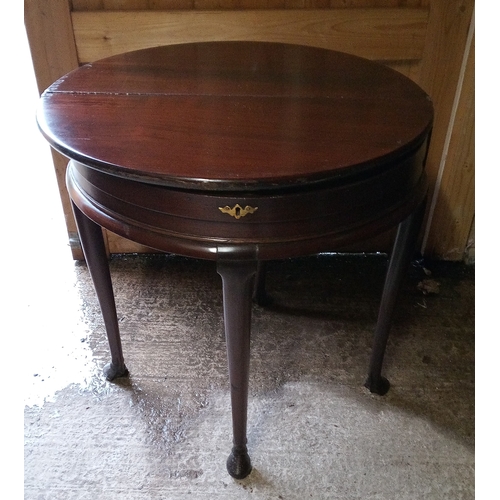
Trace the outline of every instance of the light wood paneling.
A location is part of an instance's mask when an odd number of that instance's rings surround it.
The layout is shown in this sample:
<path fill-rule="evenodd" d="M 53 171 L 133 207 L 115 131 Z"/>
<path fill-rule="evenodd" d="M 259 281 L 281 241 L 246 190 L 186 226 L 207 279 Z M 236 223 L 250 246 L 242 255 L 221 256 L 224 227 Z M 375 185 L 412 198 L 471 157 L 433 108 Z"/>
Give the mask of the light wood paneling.
<path fill-rule="evenodd" d="M 51 83 L 78 66 L 78 61 L 69 7 L 67 0 L 25 0 L 24 7 L 24 19 L 38 87 L 41 94 Z M 70 199 L 66 189 L 64 175 L 68 159 L 52 150 L 53 159 L 66 222 L 69 234 L 77 234 L 76 225 L 72 215 Z M 71 247 L 75 259 L 83 258 L 82 250 L 77 247 Z"/>
<path fill-rule="evenodd" d="M 449 260 L 461 260 L 465 255 L 474 218 L 475 196 L 475 106 L 474 77 L 475 67 L 474 38 L 468 50 L 468 56 L 464 63 L 461 87 L 457 96 L 456 108 L 451 126 L 449 144 L 445 144 L 445 149 L 441 176 L 436 184 L 436 193 L 435 204 L 432 208 L 432 226 L 434 230 L 430 232 L 426 245 L 427 253 L 436 256 Z"/>
<path fill-rule="evenodd" d="M 78 61 L 70 12 L 67 0 L 24 0 L 24 19 L 38 87 L 41 92 L 57 79 L 78 66 Z"/>
<path fill-rule="evenodd" d="M 474 264 L 475 262 L 475 217 L 474 217 L 468 239 L 466 247 L 465 256 L 465 262 L 469 264 Z"/>
<path fill-rule="evenodd" d="M 156 251 L 148 247 L 124 238 L 116 234 L 106 230 L 106 243 L 107 249 L 110 254 L 125 253 L 153 253 Z"/>
<path fill-rule="evenodd" d="M 428 33 L 420 69 L 421 73 L 417 81 L 432 97 L 435 108 L 435 117 L 433 133 L 426 166 L 431 186 L 431 199 L 424 238 L 424 247 L 426 255 L 439 258 L 458 259 L 465 246 L 474 213 L 474 205 L 471 201 L 474 190 L 473 178 L 474 174 L 470 161 L 465 160 L 469 155 L 474 143 L 473 130 L 473 117 L 466 112 L 462 119 L 454 123 L 456 101 L 458 97 L 458 117 L 469 98 L 464 92 L 474 86 L 473 73 L 467 72 L 473 78 L 463 90 L 458 87 L 465 70 L 464 57 L 474 9 L 474 0 L 453 1 L 436 0 L 431 3 Z M 454 128 L 454 135 L 465 133 L 468 139 L 463 143 L 459 140 L 449 141 Z M 463 236 L 463 240 L 458 245 L 458 239 Z M 456 175 L 463 179 L 457 181 Z M 435 213 L 434 206 L 439 210 Z M 466 179 L 472 179 L 472 183 Z"/>
<path fill-rule="evenodd" d="M 294 43 L 334 49 L 378 60 L 403 60 L 420 59 L 423 50 L 427 23 L 427 11 L 423 9 L 401 9 L 389 11 L 385 9 L 345 9 L 341 10 L 237 11 L 220 11 L 198 12 L 193 11 L 159 12 L 146 11 L 136 12 L 74 12 L 72 16 L 75 36 L 80 63 L 88 62 L 127 51 L 165 44 L 215 40 L 249 40 Z"/>

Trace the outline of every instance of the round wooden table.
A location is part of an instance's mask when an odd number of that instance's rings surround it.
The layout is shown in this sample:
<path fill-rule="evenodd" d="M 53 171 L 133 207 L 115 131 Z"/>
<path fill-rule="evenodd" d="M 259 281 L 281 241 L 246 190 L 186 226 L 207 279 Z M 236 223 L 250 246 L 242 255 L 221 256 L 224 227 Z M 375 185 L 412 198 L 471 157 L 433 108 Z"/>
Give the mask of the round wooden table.
<path fill-rule="evenodd" d="M 251 471 L 246 438 L 251 306 L 254 289 L 258 301 L 264 302 L 264 261 L 312 254 L 332 249 L 375 235 L 399 224 L 382 298 L 366 386 L 373 392 L 384 394 L 390 385 L 380 372 L 398 288 L 413 251 L 421 222 L 427 187 L 423 168 L 434 114 L 430 98 L 412 81 L 387 67 L 350 55 L 321 49 L 283 44 L 244 42 L 212 42 L 159 47 L 118 55 L 83 66 L 55 82 L 42 96 L 37 116 L 40 130 L 55 149 L 70 158 L 66 177 L 83 250 L 104 316 L 112 362 L 104 369 L 108 380 L 128 374 L 123 357 L 110 275 L 101 227 L 157 250 L 216 261 L 223 283 L 224 317 L 228 356 L 233 422 L 233 448 L 226 466 L 234 478 L 245 478 Z"/>

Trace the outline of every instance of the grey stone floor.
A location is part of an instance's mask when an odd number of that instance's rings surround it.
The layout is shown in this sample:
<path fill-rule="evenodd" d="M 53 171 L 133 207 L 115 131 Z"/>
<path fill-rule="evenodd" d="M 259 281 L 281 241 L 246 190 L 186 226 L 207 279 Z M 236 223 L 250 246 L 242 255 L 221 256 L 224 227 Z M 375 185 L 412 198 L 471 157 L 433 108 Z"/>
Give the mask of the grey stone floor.
<path fill-rule="evenodd" d="M 112 384 L 104 381 L 100 371 L 109 358 L 104 328 L 85 264 L 66 263 L 67 274 L 52 297 L 66 314 L 56 317 L 47 305 L 39 305 L 38 324 L 44 323 L 47 338 L 31 340 L 32 369 L 25 379 L 25 499 L 245 499 L 474 499 L 474 268 L 450 263 L 427 263 L 431 276 L 418 265 L 411 268 L 402 292 L 387 351 L 385 371 L 393 386 L 385 397 L 370 394 L 363 385 L 387 258 L 383 255 L 324 256 L 270 263 L 267 286 L 275 302 L 268 308 L 253 307 L 248 443 L 254 469 L 247 479 L 238 482 L 226 475 L 225 460 L 231 446 L 230 410 L 223 328 L 221 284 L 213 263 L 170 256 L 114 256 L 111 264 L 125 356 L 131 375 Z"/>

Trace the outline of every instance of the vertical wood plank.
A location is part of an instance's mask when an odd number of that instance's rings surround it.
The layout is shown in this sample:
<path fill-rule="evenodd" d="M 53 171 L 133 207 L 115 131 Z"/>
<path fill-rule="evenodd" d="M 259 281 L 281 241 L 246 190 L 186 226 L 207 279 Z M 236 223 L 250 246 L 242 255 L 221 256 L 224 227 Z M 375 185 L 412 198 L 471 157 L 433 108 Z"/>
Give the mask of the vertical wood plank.
<path fill-rule="evenodd" d="M 38 87 L 40 93 L 57 79 L 78 66 L 77 52 L 74 40 L 69 0 L 25 0 L 24 19 Z"/>
<path fill-rule="evenodd" d="M 474 217 L 469 235 L 465 254 L 465 262 L 468 264 L 474 264 L 475 262 L 475 217 Z"/>
<path fill-rule="evenodd" d="M 474 211 L 473 205 L 465 199 L 460 198 L 464 193 L 461 189 L 450 198 L 450 193 L 459 186 L 454 181 L 453 171 L 460 155 L 468 156 L 471 145 L 465 147 L 459 141 L 455 141 L 447 146 L 454 106 L 458 84 L 463 67 L 464 54 L 474 9 L 474 0 L 463 0 L 451 2 L 447 0 L 434 0 L 430 6 L 428 31 L 421 66 L 421 72 L 418 82 L 432 97 L 435 107 L 435 119 L 432 139 L 427 160 L 427 167 L 431 188 L 431 205 L 428 212 L 422 251 L 428 256 L 455 260 L 461 258 L 459 248 L 464 248 Z M 433 211 L 432 200 L 438 200 L 440 207 L 440 214 Z M 439 240 L 453 242 L 453 248 L 435 244 Z M 445 164 L 447 172 L 443 172 L 443 163 L 447 154 L 449 159 Z M 461 234 L 464 239 L 458 244 L 458 239 Z M 461 212 L 460 218 L 452 216 Z M 473 189 L 473 184 L 469 184 L 469 189 Z"/>
<path fill-rule="evenodd" d="M 78 61 L 71 20 L 69 0 L 25 0 L 24 19 L 38 87 L 40 93 L 56 80 L 68 72 L 78 67 Z M 65 157 L 52 150 L 53 160 L 67 228 L 69 235 L 77 233 L 76 225 L 72 214 L 71 204 L 65 183 L 65 172 L 68 161 Z M 77 247 L 71 246 L 74 259 L 83 259 L 83 253 Z"/>
<path fill-rule="evenodd" d="M 432 230 L 429 234 L 426 244 L 428 254 L 432 256 L 438 256 L 446 260 L 461 260 L 465 258 L 474 217 L 475 197 L 475 170 L 474 166 L 475 152 L 475 94 L 474 89 L 475 81 L 474 74 L 475 68 L 474 37 L 464 66 L 463 81 L 452 128 L 448 151 L 444 153 L 445 158 L 440 185 L 432 215 Z"/>

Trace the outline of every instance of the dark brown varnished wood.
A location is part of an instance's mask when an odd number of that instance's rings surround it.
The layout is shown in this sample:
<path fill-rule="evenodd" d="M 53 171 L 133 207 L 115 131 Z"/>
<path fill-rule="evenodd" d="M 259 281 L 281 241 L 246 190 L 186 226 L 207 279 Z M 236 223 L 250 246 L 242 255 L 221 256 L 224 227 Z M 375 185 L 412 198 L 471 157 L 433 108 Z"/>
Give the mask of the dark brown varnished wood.
<path fill-rule="evenodd" d="M 251 298 L 262 304 L 269 300 L 265 292 L 265 261 L 311 254 L 342 247 L 400 224 L 382 299 L 366 387 L 382 395 L 389 388 L 381 370 L 395 299 L 418 233 L 427 187 L 424 165 L 433 118 L 432 103 L 419 87 L 395 71 L 363 59 L 326 50 L 280 44 L 244 42 L 217 42 L 154 48 L 116 56 L 84 66 L 54 83 L 42 96 L 37 116 L 41 131 L 54 148 L 71 158 L 67 172 L 67 185 L 74 207 L 84 250 L 101 304 L 112 354 L 110 378 L 125 373 L 111 283 L 105 257 L 100 227 L 158 250 L 217 261 L 217 269 L 223 280 L 225 325 L 232 401 L 234 447 L 226 465 L 231 476 L 242 479 L 252 471 L 246 439 Z"/>
<path fill-rule="evenodd" d="M 392 316 L 396 303 L 397 296 L 405 271 L 410 263 L 425 210 L 425 199 L 418 208 L 403 221 L 399 224 L 391 256 L 384 286 L 376 329 L 374 335 L 374 340 L 367 379 L 364 384 L 371 392 L 381 395 L 386 394 L 390 387 L 389 381 L 381 375 L 383 361 L 390 330 Z"/>
<path fill-rule="evenodd" d="M 359 172 L 382 165 L 390 159 L 397 159 L 419 147 L 430 129 L 432 105 L 427 95 L 415 84 L 394 70 L 360 58 L 326 50 L 278 44 L 230 42 L 155 48 L 117 56 L 84 66 L 55 83 L 43 94 L 38 117 L 40 128 L 54 147 L 72 158 L 102 170 L 166 185 L 199 189 L 239 190 L 256 186 L 260 189 L 303 184 Z"/>
<path fill-rule="evenodd" d="M 67 174 L 69 192 L 83 212 L 100 224 L 118 234 L 158 250 L 194 257 L 216 260 L 219 255 L 235 247 L 254 246 L 261 260 L 295 257 L 341 247 L 379 233 L 392 227 L 411 213 L 422 199 L 427 187 L 423 169 L 425 144 L 418 151 L 403 162 L 389 165 L 381 172 L 365 177 L 320 184 L 293 190 L 257 190 L 242 192 L 180 190 L 166 186 L 143 183 L 98 171 L 75 162 L 71 162 Z M 219 208 L 236 205 L 257 207 L 257 211 L 238 220 L 223 212 Z"/>
<path fill-rule="evenodd" d="M 252 296 L 257 266 L 257 260 L 239 261 L 221 259 L 218 263 L 217 269 L 222 278 L 223 284 L 224 318 L 227 348 L 231 396 L 233 427 L 233 448 L 227 462 L 227 469 L 231 476 L 240 479 L 246 477 L 251 471 L 251 464 L 247 449 L 247 410 L 250 355 L 250 341 Z"/>
<path fill-rule="evenodd" d="M 105 378 L 110 381 L 116 378 L 128 375 L 128 370 L 125 365 L 122 348 L 117 317 L 116 308 L 110 273 L 104 241 L 101 227 L 84 215 L 73 202 L 72 207 L 81 241 L 83 252 L 93 281 L 105 324 L 111 355 L 111 362 L 104 367 Z"/>

